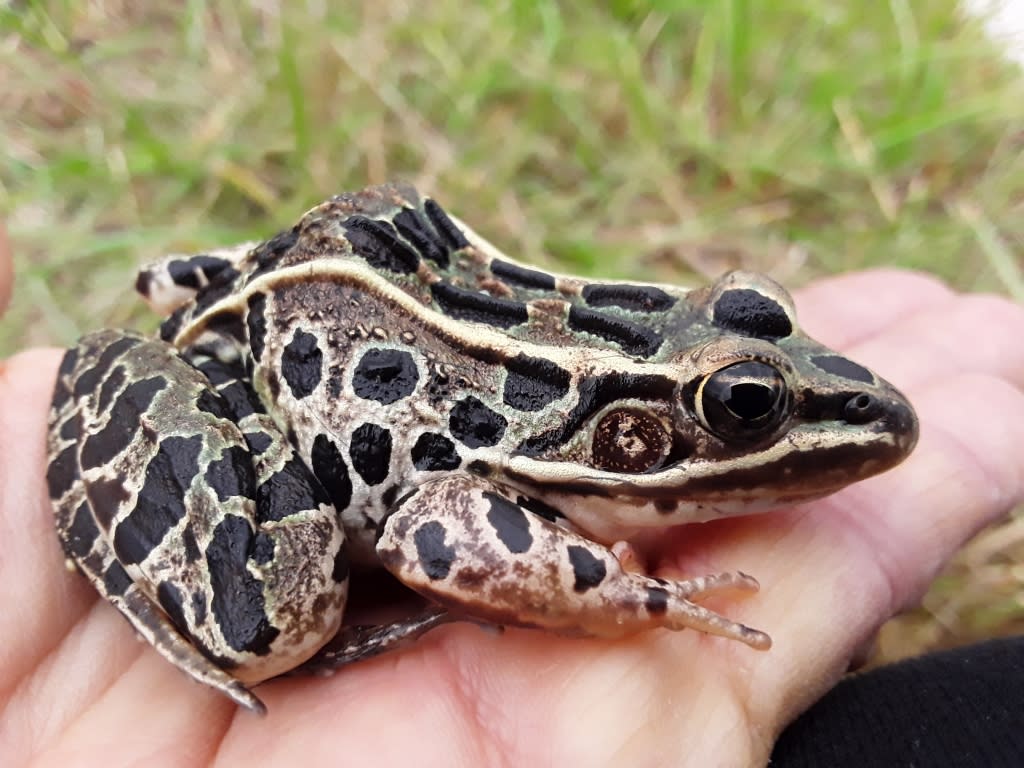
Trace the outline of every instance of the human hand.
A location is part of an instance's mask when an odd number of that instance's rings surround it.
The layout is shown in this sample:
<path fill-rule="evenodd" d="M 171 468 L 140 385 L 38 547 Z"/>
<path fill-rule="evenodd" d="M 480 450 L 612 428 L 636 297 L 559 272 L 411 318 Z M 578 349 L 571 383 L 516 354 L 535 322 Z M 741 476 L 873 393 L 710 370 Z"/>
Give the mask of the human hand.
<path fill-rule="evenodd" d="M 962 541 L 1024 497 L 1024 344 L 1024 310 L 1002 300 L 956 294 L 930 278 L 903 272 L 873 271 L 821 281 L 797 296 L 802 324 L 812 336 L 870 366 L 906 392 L 922 421 L 920 444 L 905 465 L 826 499 L 778 512 L 676 529 L 662 540 L 655 560 L 664 573 L 692 575 L 741 569 L 758 577 L 763 592 L 725 607 L 726 614 L 771 633 L 775 644 L 767 654 L 694 632 L 653 631 L 625 640 L 572 639 L 530 630 L 509 630 L 499 636 L 468 625 L 449 625 L 429 633 L 413 647 L 346 668 L 331 678 L 287 678 L 259 686 L 270 715 L 260 718 L 192 682 L 134 637 L 130 626 L 77 575 L 64 570 L 44 484 L 46 415 L 59 352 L 29 349 L 2 364 L 0 379 L 0 612 L 4 619 L 4 652 L 0 656 L 0 764 L 156 762 L 162 764 L 338 761 L 379 765 L 523 764 L 754 765 L 765 762 L 779 730 L 832 686 L 886 617 L 913 603 Z"/>

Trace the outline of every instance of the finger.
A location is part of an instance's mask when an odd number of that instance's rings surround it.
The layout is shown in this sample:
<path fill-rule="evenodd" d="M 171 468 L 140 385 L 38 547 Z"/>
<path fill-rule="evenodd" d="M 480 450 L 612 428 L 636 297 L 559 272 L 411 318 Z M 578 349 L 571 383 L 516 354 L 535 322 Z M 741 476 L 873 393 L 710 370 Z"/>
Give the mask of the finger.
<path fill-rule="evenodd" d="M 878 552 L 883 564 L 894 564 L 896 560 L 885 544 L 900 546 L 916 542 L 910 551 L 921 558 L 902 556 L 903 564 L 918 565 L 930 554 L 944 562 L 965 539 L 1020 500 L 1024 457 L 1019 449 L 1024 391 L 1024 308 L 1000 298 L 983 295 L 968 295 L 926 306 L 889 328 L 886 334 L 855 347 L 856 353 L 879 359 L 907 391 L 918 410 L 922 425 L 922 440 L 914 454 L 896 476 L 905 480 L 899 491 L 911 498 L 905 479 L 924 481 L 917 498 L 928 498 L 928 492 L 937 487 L 944 495 L 935 515 L 894 517 L 888 526 L 897 533 L 902 525 L 909 525 L 911 530 L 880 542 Z M 910 594 L 895 593 L 896 607 L 901 607 L 924 587 L 899 576 L 893 580 L 896 585 L 908 583 Z M 949 501 L 960 493 L 959 503 Z"/>
<path fill-rule="evenodd" d="M 933 380 L 975 372 L 1002 378 L 1016 386 L 1024 389 L 1024 308 L 1002 298 L 981 294 L 961 297 L 957 300 L 935 305 L 906 318 L 890 327 L 880 343 L 873 341 L 857 345 L 855 355 L 884 357 L 884 374 L 903 387 L 929 386 Z"/>
<path fill-rule="evenodd" d="M 59 643 L 69 628 L 92 604 L 91 593 L 84 581 L 67 574 L 54 528 L 52 512 L 44 491 L 45 439 L 47 411 L 59 355 L 56 350 L 32 350 L 0 363 L 0 491 L 0 603 L 5 621 L 18 631 L 5 633 L 4 653 L 0 654 L 0 694 L 7 693 Z"/>
<path fill-rule="evenodd" d="M 28 730 L 43 731 L 37 741 L 46 745 L 46 750 L 36 749 L 31 751 L 35 763 L 42 765 L 99 765 L 110 762 L 112 744 L 116 744 L 118 763 L 133 762 L 160 765 L 182 764 L 210 765 L 226 730 L 236 715 L 236 708 L 220 695 L 191 683 L 183 675 L 141 643 L 131 640 L 129 631 L 124 633 L 134 647 L 132 658 L 124 659 L 102 687 L 97 686 L 91 691 L 93 698 L 87 701 L 76 701 L 80 709 L 74 718 L 62 718 L 61 713 L 69 707 L 61 698 L 61 689 L 54 687 L 48 700 L 47 721 Z M 77 675 L 92 661 L 79 652 Z M 51 709 L 56 709 L 60 727 L 54 729 L 50 724 Z M 75 680 L 73 676 L 66 683 L 74 688 Z M 90 648 L 95 652 L 103 653 L 103 648 Z M 121 620 L 119 629 L 129 627 Z M 109 663 L 101 655 L 100 664 Z M 147 705 L 154 708 L 147 713 Z"/>
<path fill-rule="evenodd" d="M 864 505 L 889 503 L 893 507 L 883 523 L 867 529 L 852 520 L 842 521 L 849 527 L 859 526 L 871 557 L 891 586 L 892 600 L 889 613 L 904 609 L 917 600 L 954 551 L 982 527 L 994 521 L 1024 499 L 1024 460 L 1020 451 L 1024 434 L 1024 393 L 1001 379 L 968 373 L 921 390 L 915 399 L 922 419 L 922 436 L 917 449 L 908 461 L 905 473 L 890 477 L 881 489 L 875 486 L 854 490 L 852 502 L 858 504 L 857 493 L 865 493 Z"/>
<path fill-rule="evenodd" d="M 836 276 L 816 281 L 797 292 L 795 296 L 800 324 L 810 336 L 835 349 L 846 349 L 885 330 L 903 319 L 948 303 L 952 299 L 960 298 L 947 285 L 931 275 L 894 269 L 875 269 Z"/>
<path fill-rule="evenodd" d="M 875 368 L 884 377 L 904 388 L 937 376 L 947 377 L 974 371 L 999 376 L 1024 387 L 1024 309 L 1007 299 L 985 294 L 958 295 L 930 276 L 891 270 L 875 270 L 834 278 L 809 287 L 799 295 L 800 318 L 809 335 Z"/>
<path fill-rule="evenodd" d="M 11 293 L 13 280 L 13 259 L 6 230 L 2 222 L 0 222 L 0 315 L 2 315 L 8 305 Z"/>

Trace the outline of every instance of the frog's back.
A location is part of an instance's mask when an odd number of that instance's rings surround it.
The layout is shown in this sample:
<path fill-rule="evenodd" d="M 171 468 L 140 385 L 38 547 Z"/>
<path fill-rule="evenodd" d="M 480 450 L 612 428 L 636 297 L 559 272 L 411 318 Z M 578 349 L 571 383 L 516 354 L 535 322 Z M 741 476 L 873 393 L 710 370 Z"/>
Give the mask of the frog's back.
<path fill-rule="evenodd" d="M 227 315 L 246 312 L 237 298 L 275 283 L 327 279 L 344 280 L 343 275 L 376 275 L 382 288 L 403 291 L 420 309 L 457 322 L 478 324 L 482 330 L 541 347 L 590 349 L 653 362 L 671 357 L 679 348 L 688 348 L 715 333 L 687 299 L 689 292 L 674 286 L 640 285 L 612 281 L 592 282 L 579 278 L 552 274 L 516 263 L 444 211 L 432 198 L 420 196 L 410 185 L 390 184 L 335 196 L 307 212 L 295 226 L 260 244 L 175 260 L 168 276 L 167 264 L 143 272 L 138 282 L 141 293 L 154 303 L 155 272 L 163 272 L 163 281 L 185 290 L 161 330 L 162 338 L 186 345 L 210 325 L 222 328 L 232 324 Z"/>

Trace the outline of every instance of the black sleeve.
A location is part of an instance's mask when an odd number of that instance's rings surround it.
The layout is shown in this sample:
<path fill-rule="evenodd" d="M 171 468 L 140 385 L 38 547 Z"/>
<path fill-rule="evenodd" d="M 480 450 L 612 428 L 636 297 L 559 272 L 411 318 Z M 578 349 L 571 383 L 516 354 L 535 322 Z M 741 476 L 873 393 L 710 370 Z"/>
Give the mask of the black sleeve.
<path fill-rule="evenodd" d="M 1024 637 L 991 641 L 964 648 L 930 654 L 847 677 L 785 730 L 773 750 L 771 768 L 870 766 L 945 767 L 1024 767 Z"/>

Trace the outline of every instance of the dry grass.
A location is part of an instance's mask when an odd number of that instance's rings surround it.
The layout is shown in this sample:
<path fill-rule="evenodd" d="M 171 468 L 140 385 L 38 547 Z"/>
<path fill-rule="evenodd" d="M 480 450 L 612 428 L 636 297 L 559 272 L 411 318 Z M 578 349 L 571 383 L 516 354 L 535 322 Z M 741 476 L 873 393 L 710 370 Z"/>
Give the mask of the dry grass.
<path fill-rule="evenodd" d="M 883 263 L 931 270 L 966 290 L 996 290 L 1024 299 L 1021 263 L 1024 238 L 1024 77 L 1002 60 L 976 24 L 959 18 L 953 1 L 872 3 L 791 2 L 780 4 L 615 1 L 609 4 L 382 0 L 372 4 L 182 2 L 167 4 L 67 0 L 0 5 L 0 208 L 16 244 L 17 297 L 0 330 L 0 354 L 36 343 L 68 343 L 84 329 L 105 325 L 152 325 L 129 293 L 134 266 L 169 251 L 197 249 L 267 235 L 327 194 L 401 176 L 431 190 L 512 254 L 573 271 L 677 280 L 739 264 L 771 272 L 791 285 L 821 274 Z M 929 595 L 925 619 L 904 620 L 885 640 L 886 653 L 1010 632 L 1021 626 L 1023 523 L 1016 519 L 977 540 Z"/>

